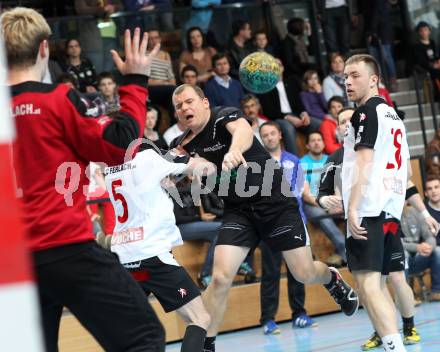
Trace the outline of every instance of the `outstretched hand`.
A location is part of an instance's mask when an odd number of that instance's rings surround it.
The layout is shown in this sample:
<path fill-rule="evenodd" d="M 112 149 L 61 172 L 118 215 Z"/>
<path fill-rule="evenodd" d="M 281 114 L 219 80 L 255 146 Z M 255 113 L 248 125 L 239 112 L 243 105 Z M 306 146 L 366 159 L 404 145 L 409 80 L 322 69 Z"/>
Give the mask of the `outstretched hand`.
<path fill-rule="evenodd" d="M 124 34 L 124 49 L 125 61 L 120 57 L 117 51 L 111 49 L 111 53 L 116 66 L 119 71 L 122 75 L 135 74 L 146 74 L 153 58 L 156 56 L 160 49 L 160 44 L 156 45 L 151 52 L 147 56 L 148 34 L 147 32 L 144 33 L 141 40 L 140 28 L 136 28 L 134 32 L 133 38 L 131 38 L 130 30 L 126 30 Z"/>

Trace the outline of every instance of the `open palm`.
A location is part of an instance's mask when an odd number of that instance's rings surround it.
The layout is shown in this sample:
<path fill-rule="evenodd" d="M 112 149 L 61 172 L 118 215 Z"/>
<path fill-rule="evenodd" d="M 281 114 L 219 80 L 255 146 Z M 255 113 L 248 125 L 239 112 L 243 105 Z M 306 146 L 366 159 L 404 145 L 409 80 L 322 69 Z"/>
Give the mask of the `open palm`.
<path fill-rule="evenodd" d="M 140 28 L 136 28 L 134 32 L 133 38 L 131 38 L 130 30 L 126 30 L 124 34 L 124 48 L 125 60 L 123 60 L 115 50 L 111 50 L 111 53 L 116 66 L 119 71 L 122 75 L 135 74 L 146 74 L 153 58 L 156 56 L 160 49 L 160 44 L 156 45 L 151 52 L 147 56 L 148 32 L 144 33 L 141 40 Z"/>

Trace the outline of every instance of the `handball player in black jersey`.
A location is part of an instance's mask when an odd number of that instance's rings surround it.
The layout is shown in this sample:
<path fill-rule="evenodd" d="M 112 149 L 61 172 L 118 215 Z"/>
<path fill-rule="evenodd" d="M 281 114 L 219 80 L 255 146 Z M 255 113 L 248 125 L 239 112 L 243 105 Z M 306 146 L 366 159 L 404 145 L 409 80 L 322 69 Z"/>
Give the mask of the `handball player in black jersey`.
<path fill-rule="evenodd" d="M 205 305 L 212 318 L 205 345 L 205 352 L 215 351 L 214 342 L 226 308 L 227 294 L 237 270 L 251 249 L 256 247 L 261 239 L 275 251 L 281 251 L 291 273 L 298 281 L 309 284 L 323 284 L 341 307 L 346 315 L 353 315 L 359 305 L 357 295 L 343 279 L 337 270 L 317 261 L 313 261 L 307 232 L 300 215 L 296 198 L 291 194 L 289 186 L 284 187 L 283 171 L 277 167 L 269 154 L 254 136 L 251 126 L 241 111 L 235 108 L 222 107 L 210 108 L 209 102 L 200 88 L 184 84 L 175 89 L 173 96 L 173 102 L 178 118 L 189 128 L 171 143 L 171 147 L 191 155 L 198 155 L 216 164 L 217 172 L 214 182 L 206 181 L 206 187 L 210 187 L 223 198 L 225 205 L 225 212 L 215 252 L 213 278 L 203 296 Z"/>

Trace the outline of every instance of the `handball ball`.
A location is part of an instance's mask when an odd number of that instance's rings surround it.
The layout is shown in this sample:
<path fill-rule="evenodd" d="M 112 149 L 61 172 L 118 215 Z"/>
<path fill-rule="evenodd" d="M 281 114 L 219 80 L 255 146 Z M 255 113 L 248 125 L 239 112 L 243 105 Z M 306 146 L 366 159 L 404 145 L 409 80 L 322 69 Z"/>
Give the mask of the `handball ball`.
<path fill-rule="evenodd" d="M 264 52 L 254 52 L 243 59 L 239 68 L 239 77 L 242 84 L 247 90 L 257 94 L 261 94 L 270 91 L 275 87 L 279 80 L 281 75 L 281 70 L 279 65 L 275 58 L 269 54 Z"/>

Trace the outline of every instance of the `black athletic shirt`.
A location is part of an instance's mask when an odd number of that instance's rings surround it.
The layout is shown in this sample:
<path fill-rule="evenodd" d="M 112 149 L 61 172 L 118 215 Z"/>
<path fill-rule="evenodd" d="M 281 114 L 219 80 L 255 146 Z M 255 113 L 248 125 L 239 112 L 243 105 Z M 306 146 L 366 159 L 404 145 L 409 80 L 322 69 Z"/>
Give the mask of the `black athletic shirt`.
<path fill-rule="evenodd" d="M 211 115 L 209 121 L 203 130 L 188 143 L 182 147 L 192 156 L 198 155 L 214 163 L 217 168 L 217 174 L 214 191 L 226 201 L 233 203 L 240 203 L 260 198 L 263 182 L 264 171 L 267 169 L 268 177 L 272 182 L 265 181 L 270 185 L 264 189 L 270 189 L 270 194 L 281 189 L 282 172 L 270 155 L 255 137 L 251 146 L 243 155 L 250 168 L 245 169 L 241 166 L 230 173 L 222 172 L 222 163 L 225 155 L 229 150 L 232 140 L 232 136 L 226 128 L 227 123 L 234 121 L 240 118 L 245 118 L 244 114 L 238 109 L 227 107 L 217 107 L 211 110 Z M 190 131 L 186 130 L 183 134 L 172 141 L 170 147 L 173 148 L 181 143 Z M 258 187 L 258 192 L 252 192 L 251 197 L 243 197 L 241 191 L 237 195 L 237 190 L 249 191 L 249 187 L 253 187 Z M 228 190 L 224 190 L 223 185 L 227 184 L 228 179 L 230 181 Z M 254 165 L 253 170 L 250 165 Z M 265 193 L 263 196 L 270 195 Z M 257 170 L 259 165 L 260 170 Z M 274 170 L 273 173 L 269 170 Z"/>

